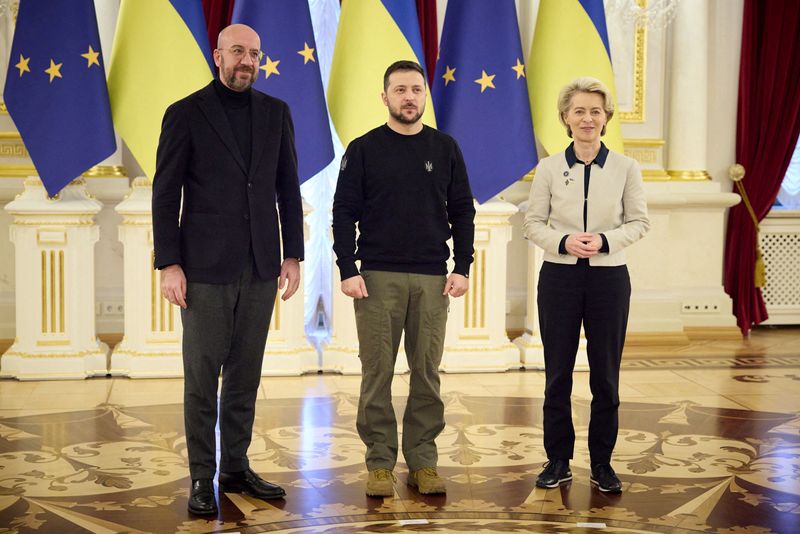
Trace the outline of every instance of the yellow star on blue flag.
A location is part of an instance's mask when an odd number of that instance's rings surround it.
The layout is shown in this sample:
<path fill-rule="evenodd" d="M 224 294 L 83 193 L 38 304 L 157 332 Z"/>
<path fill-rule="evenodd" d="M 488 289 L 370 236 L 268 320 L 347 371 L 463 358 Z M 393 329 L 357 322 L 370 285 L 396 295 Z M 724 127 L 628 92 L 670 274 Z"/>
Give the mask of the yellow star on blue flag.
<path fill-rule="evenodd" d="M 20 4 L 10 58 L 20 58 L 16 64 L 10 62 L 4 93 L 7 108 L 20 134 L 46 190 L 52 196 L 84 172 L 113 154 L 116 147 L 93 0 L 50 0 L 46 1 L 22 0 Z M 101 68 L 87 68 L 87 62 L 95 64 Z M 86 54 L 79 54 L 79 50 L 88 50 Z"/>
<path fill-rule="evenodd" d="M 473 193 L 478 202 L 485 202 L 531 171 L 538 162 L 529 105 L 521 45 L 514 0 L 486 1 L 450 1 L 447 5 L 432 93 L 438 126 L 457 140 L 463 153 Z M 454 75 L 457 64 L 459 73 L 468 77 L 457 83 Z"/>
<path fill-rule="evenodd" d="M 260 67 L 264 74 L 258 78 L 253 87 L 289 103 L 295 128 L 295 142 L 298 160 L 298 173 L 301 183 L 316 175 L 332 161 L 334 152 L 320 69 L 314 55 L 316 48 L 308 2 L 295 0 L 236 0 L 231 22 L 248 24 L 262 37 L 262 47 L 266 52 L 265 63 Z"/>

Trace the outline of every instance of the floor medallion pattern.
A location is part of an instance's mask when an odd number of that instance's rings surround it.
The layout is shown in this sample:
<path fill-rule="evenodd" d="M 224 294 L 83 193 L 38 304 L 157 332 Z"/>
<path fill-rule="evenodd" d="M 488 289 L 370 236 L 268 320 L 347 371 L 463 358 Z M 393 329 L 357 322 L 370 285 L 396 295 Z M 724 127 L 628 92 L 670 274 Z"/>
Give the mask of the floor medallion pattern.
<path fill-rule="evenodd" d="M 287 489 L 287 499 L 267 502 L 235 494 L 220 494 L 220 515 L 210 520 L 194 518 L 185 511 L 188 494 L 187 463 L 181 404 L 130 406 L 108 402 L 81 411 L 0 417 L 0 533 L 143 532 L 291 532 L 295 533 L 422 532 L 588 532 L 629 533 L 641 532 L 787 533 L 800 531 L 800 414 L 795 411 L 763 411 L 705 406 L 695 401 L 648 402 L 643 398 L 622 404 L 614 465 L 625 486 L 622 496 L 605 495 L 590 487 L 586 436 L 590 401 L 576 398 L 572 404 L 578 441 L 571 485 L 552 490 L 538 490 L 533 483 L 545 456 L 542 444 L 541 398 L 517 396 L 493 397 L 455 391 L 446 392 L 447 427 L 439 439 L 440 472 L 448 480 L 447 496 L 422 496 L 405 484 L 407 470 L 401 459 L 394 498 L 372 499 L 364 495 L 363 447 L 355 431 L 357 394 L 339 391 L 327 396 L 259 400 L 250 458 L 253 469 Z M 772 368 L 761 374 L 736 373 L 732 380 L 743 385 L 800 382 L 798 371 Z M 400 413 L 405 401 L 399 396 L 394 403 Z"/>

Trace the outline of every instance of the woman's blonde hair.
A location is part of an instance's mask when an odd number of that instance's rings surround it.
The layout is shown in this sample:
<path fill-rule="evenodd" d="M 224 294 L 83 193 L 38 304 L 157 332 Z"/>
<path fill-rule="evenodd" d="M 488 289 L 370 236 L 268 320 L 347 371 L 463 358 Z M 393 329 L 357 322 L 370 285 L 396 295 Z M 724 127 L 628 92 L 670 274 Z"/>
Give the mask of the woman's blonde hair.
<path fill-rule="evenodd" d="M 590 77 L 581 77 L 574 80 L 562 88 L 559 94 L 558 103 L 559 120 L 566 129 L 568 137 L 572 137 L 572 132 L 566 122 L 565 117 L 570 107 L 573 97 L 578 93 L 592 93 L 600 95 L 603 99 L 603 108 L 606 114 L 606 123 L 610 121 L 614 114 L 614 106 L 613 97 L 608 89 L 600 80 Z M 601 136 L 605 134 L 606 130 L 606 125 L 604 125 L 601 131 Z"/>

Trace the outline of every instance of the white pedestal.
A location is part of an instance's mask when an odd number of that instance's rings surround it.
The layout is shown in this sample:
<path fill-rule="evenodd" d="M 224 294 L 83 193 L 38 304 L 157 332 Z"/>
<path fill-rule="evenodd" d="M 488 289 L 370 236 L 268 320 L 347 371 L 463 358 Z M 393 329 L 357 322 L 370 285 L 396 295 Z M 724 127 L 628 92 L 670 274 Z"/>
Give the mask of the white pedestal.
<path fill-rule="evenodd" d="M 125 336 L 112 355 L 111 374 L 133 378 L 178 377 L 183 375 L 182 352 L 182 327 L 179 308 L 171 304 L 160 295 L 160 272 L 153 269 L 153 248 L 151 206 L 152 192 L 150 182 L 146 177 L 134 179 L 130 194 L 116 209 L 124 218 L 118 233 L 125 249 Z M 317 369 L 316 352 L 308 343 L 304 336 L 303 289 L 302 284 L 290 301 L 284 302 L 277 295 L 262 366 L 262 375 L 297 375 Z"/>
<path fill-rule="evenodd" d="M 720 191 L 720 183 L 710 181 L 678 182 L 646 182 L 651 231 L 641 240 L 626 250 L 633 289 L 628 327 L 628 334 L 654 333 L 665 340 L 685 338 L 687 331 L 700 330 L 736 332 L 736 319 L 732 312 L 732 300 L 725 292 L 722 285 L 726 210 L 740 201 L 739 195 Z"/>
<path fill-rule="evenodd" d="M 301 262 L 301 283 L 296 293 L 287 301 L 282 301 L 280 297 L 281 293 L 280 288 L 275 301 L 262 367 L 262 376 L 270 375 L 279 376 L 300 375 L 306 372 L 315 372 L 319 369 L 317 353 L 305 337 L 304 310 L 304 262 Z M 303 201 L 304 222 L 312 210 L 310 205 Z M 307 225 L 304 224 L 304 233 L 306 244 L 309 238 Z"/>
<path fill-rule="evenodd" d="M 181 338 L 182 332 L 180 309 L 161 297 L 160 284 L 160 272 L 153 269 L 153 242 L 151 208 L 152 192 L 150 180 L 145 177 L 138 177 L 133 181 L 129 195 L 114 209 L 124 218 L 118 228 L 119 238 L 124 248 L 124 337 L 112 353 L 110 371 L 112 375 L 136 378 L 177 377 L 183 376 Z"/>
<path fill-rule="evenodd" d="M 527 369 L 543 370 L 545 366 L 544 361 L 543 343 L 538 328 L 537 290 L 538 286 L 538 275 L 543 259 L 542 250 L 531 242 L 528 242 L 528 286 L 525 325 L 525 331 L 523 335 L 517 338 L 512 342 L 519 348 L 522 366 Z M 589 371 L 588 358 L 586 351 L 586 339 L 582 328 L 574 370 L 579 371 Z"/>
<path fill-rule="evenodd" d="M 24 380 L 39 379 L 73 379 L 106 374 L 108 348 L 97 339 L 95 330 L 94 247 L 99 238 L 99 230 L 94 218 L 103 205 L 86 193 L 84 180 L 79 178 L 63 189 L 55 199 L 49 199 L 39 178 L 32 177 L 25 180 L 23 192 L 4 208 L 15 218 L 10 227 L 10 239 L 15 244 L 16 300 L 16 340 L 0 361 L 0 376 Z"/>
<path fill-rule="evenodd" d="M 361 374 L 361 366 L 359 358 L 359 347 L 353 303 L 353 299 L 341 293 L 340 271 L 334 263 L 332 270 L 332 284 L 333 316 L 331 337 L 323 352 L 322 370 L 337 372 L 344 374 Z M 407 373 L 409 369 L 403 345 L 402 337 L 395 365 L 395 374 Z"/>
<path fill-rule="evenodd" d="M 330 340 L 323 349 L 322 370 L 327 371 L 339 372 L 343 374 L 361 374 L 361 369 L 360 361 L 358 357 L 359 349 L 354 310 L 351 298 L 341 293 L 340 273 L 338 267 L 334 264 L 332 270 L 332 319 Z"/>
<path fill-rule="evenodd" d="M 444 353 L 440 370 L 447 372 L 500 372 L 520 366 L 519 349 L 509 341 L 506 333 L 507 245 L 511 238 L 512 227 L 508 218 L 518 210 L 514 205 L 500 200 L 492 200 L 482 205 L 476 205 L 475 258 L 470 271 L 470 289 L 462 298 L 451 298 Z"/>

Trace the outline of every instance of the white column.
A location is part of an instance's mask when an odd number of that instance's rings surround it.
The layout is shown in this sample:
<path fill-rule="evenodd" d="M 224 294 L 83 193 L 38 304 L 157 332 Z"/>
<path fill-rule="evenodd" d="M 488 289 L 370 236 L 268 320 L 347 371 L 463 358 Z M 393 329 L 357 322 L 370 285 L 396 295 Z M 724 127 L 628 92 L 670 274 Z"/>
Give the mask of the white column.
<path fill-rule="evenodd" d="M 317 351 L 310 345 L 305 335 L 304 312 L 304 285 L 302 281 L 304 274 L 304 262 L 301 262 L 301 283 L 296 293 L 287 301 L 282 301 L 280 289 L 276 296 L 262 367 L 262 375 L 297 375 L 318 370 Z M 312 210 L 311 206 L 303 201 L 304 221 L 307 221 Z M 309 238 L 308 225 L 304 223 L 304 237 L 307 244 Z"/>
<path fill-rule="evenodd" d="M 470 273 L 470 289 L 462 298 L 451 298 L 444 353 L 440 369 L 446 372 L 498 372 L 520 367 L 520 352 L 509 340 L 506 333 L 507 245 L 511 238 L 512 228 L 509 218 L 518 210 L 513 204 L 499 200 L 492 200 L 480 205 L 476 205 L 475 256 Z"/>
<path fill-rule="evenodd" d="M 14 344 L 0 359 L 0 376 L 21 379 L 71 379 L 106 374 L 108 348 L 97 339 L 95 327 L 94 246 L 99 238 L 99 229 L 95 222 L 95 215 L 103 208 L 101 203 L 87 195 L 84 180 L 78 179 L 63 189 L 56 199 L 49 199 L 41 181 L 34 176 L 25 180 L 23 192 L 4 208 L 15 218 L 10 227 L 10 238 L 15 246 L 15 276 L 16 338 Z"/>
<path fill-rule="evenodd" d="M 153 269 L 153 241 L 151 207 L 152 193 L 150 180 L 145 177 L 139 177 L 134 180 L 128 196 L 114 209 L 124 218 L 118 228 L 119 239 L 124 245 L 124 336 L 111 355 L 110 374 L 134 378 L 177 377 L 183 376 L 182 355 L 182 326 L 179 307 L 173 305 L 161 296 L 160 285 L 160 272 Z"/>
<path fill-rule="evenodd" d="M 682 0 L 678 4 L 675 18 L 671 25 L 672 31 L 672 56 L 670 88 L 668 154 L 668 173 L 673 179 L 684 180 L 701 180 L 708 179 L 706 155 L 707 142 L 708 36 L 708 3 L 704 0 Z"/>

